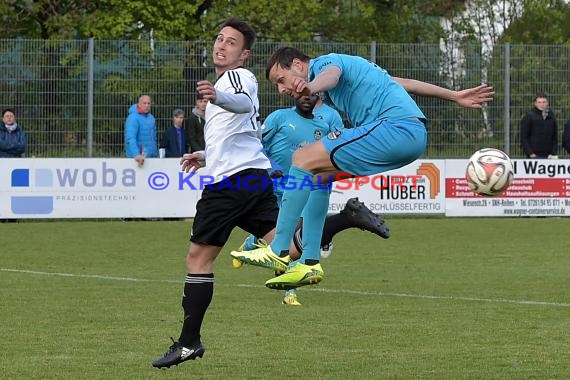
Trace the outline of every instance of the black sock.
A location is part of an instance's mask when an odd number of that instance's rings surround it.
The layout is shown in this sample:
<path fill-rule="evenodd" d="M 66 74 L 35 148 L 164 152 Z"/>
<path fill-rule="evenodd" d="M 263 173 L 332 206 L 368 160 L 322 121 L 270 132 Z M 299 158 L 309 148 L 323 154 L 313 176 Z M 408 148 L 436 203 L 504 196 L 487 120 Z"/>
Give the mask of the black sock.
<path fill-rule="evenodd" d="M 331 243 L 334 235 L 344 230 L 351 228 L 353 226 L 343 213 L 327 216 L 323 230 L 321 242 L 320 246 L 322 247 Z"/>
<path fill-rule="evenodd" d="M 214 283 L 214 273 L 204 274 L 192 274 L 188 273 L 185 280 L 184 288 L 184 292 L 182 300 L 182 306 L 184 310 L 184 318 L 183 325 L 179 341 L 183 346 L 188 347 L 192 346 L 200 342 L 200 332 L 203 319 L 207 309 L 212 299 Z"/>

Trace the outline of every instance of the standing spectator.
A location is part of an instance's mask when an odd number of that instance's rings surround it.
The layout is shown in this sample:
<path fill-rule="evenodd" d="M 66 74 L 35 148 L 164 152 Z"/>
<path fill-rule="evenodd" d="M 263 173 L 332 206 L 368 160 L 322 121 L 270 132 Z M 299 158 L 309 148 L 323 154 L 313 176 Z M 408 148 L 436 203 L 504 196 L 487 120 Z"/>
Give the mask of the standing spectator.
<path fill-rule="evenodd" d="M 147 95 L 141 95 L 138 100 L 138 103 L 131 106 L 129 110 L 129 114 L 125 122 L 125 149 L 127 158 L 134 158 L 141 167 L 143 165 L 145 157 L 158 157 L 157 136 L 157 130 L 155 117 L 150 113 L 151 109 L 151 98 Z"/>
<path fill-rule="evenodd" d="M 178 158 L 188 151 L 189 145 L 187 141 L 186 131 L 183 126 L 185 115 L 184 111 L 181 109 L 175 109 L 173 112 L 173 125 L 167 128 L 164 133 L 160 147 L 161 148 L 165 149 L 165 158 Z"/>
<path fill-rule="evenodd" d="M 558 143 L 558 131 L 557 122 L 553 111 L 549 109 L 549 103 L 546 93 L 538 92 L 534 101 L 534 107 L 521 119 L 521 140 L 523 151 L 527 158 L 552 158 L 557 155 Z"/>
<path fill-rule="evenodd" d="M 4 109 L 2 112 L 2 121 L 0 127 L 0 158 L 16 158 L 21 157 L 26 152 L 27 146 L 27 140 L 24 132 L 21 126 L 15 121 L 15 111 L 12 109 Z"/>
<path fill-rule="evenodd" d="M 208 100 L 203 98 L 202 95 L 198 94 L 196 100 L 196 104 L 192 111 L 192 115 L 189 116 L 188 121 L 188 132 L 190 148 L 190 152 L 201 151 L 205 149 L 204 131 L 205 119 L 205 111 Z"/>
<path fill-rule="evenodd" d="M 570 152 L 570 120 L 569 118 L 565 124 L 562 139 L 562 144 L 565 149 L 569 154 Z"/>

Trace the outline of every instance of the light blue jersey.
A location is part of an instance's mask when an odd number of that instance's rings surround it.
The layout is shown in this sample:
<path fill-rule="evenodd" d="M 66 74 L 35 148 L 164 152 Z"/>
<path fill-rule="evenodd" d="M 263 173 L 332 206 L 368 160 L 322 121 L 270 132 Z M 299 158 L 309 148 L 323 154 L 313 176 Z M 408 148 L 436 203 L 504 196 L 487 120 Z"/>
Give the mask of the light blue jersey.
<path fill-rule="evenodd" d="M 312 112 L 315 118 L 323 120 L 334 130 L 340 130 L 344 129 L 344 124 L 340 115 L 338 111 L 330 106 L 321 102 L 319 106 L 315 107 Z"/>
<path fill-rule="evenodd" d="M 342 121 L 337 111 L 323 104 L 320 108 L 327 107 L 321 115 L 328 115 L 327 118 L 337 120 L 333 126 L 324 120 L 325 116 L 316 116 L 312 119 L 308 119 L 297 113 L 295 107 L 286 109 L 280 109 L 275 111 L 268 116 L 262 126 L 262 140 L 265 152 L 269 158 L 280 166 L 285 174 L 289 172 L 292 162 L 293 153 L 300 147 L 319 140 L 332 132 L 343 129 Z M 276 193 L 282 193 L 283 189 L 278 181 L 274 189 Z"/>
<path fill-rule="evenodd" d="M 323 140 L 323 144 L 329 153 L 331 161 L 338 170 L 354 175 L 372 175 L 404 166 L 420 157 L 427 145 L 427 132 L 425 126 L 425 116 L 404 88 L 398 83 L 383 69 L 375 64 L 360 57 L 333 53 L 309 60 L 309 79 L 313 80 L 317 75 L 331 67 L 340 68 L 340 76 L 337 85 L 323 94 L 324 100 L 346 114 L 353 128 L 346 129 L 341 133 L 329 135 Z"/>
<path fill-rule="evenodd" d="M 392 79 L 386 70 L 371 62 L 360 57 L 348 55 L 331 53 L 312 59 L 309 64 L 309 80 L 313 80 L 316 75 L 333 66 L 339 67 L 341 73 L 338 84 L 332 89 L 325 92 L 324 100 L 346 114 L 352 126 L 356 127 L 376 121 L 389 119 L 396 120 L 411 118 L 425 119 L 424 115 L 415 102 L 401 85 Z"/>

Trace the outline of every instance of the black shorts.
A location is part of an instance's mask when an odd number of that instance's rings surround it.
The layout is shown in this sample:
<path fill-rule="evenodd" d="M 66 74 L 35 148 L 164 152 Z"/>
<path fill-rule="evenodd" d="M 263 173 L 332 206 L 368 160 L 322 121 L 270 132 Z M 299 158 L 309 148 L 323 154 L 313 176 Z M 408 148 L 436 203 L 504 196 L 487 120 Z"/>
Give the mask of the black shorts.
<path fill-rule="evenodd" d="M 190 241 L 195 243 L 223 247 L 235 227 L 239 227 L 257 237 L 262 237 L 275 227 L 279 210 L 271 181 L 265 169 L 247 169 L 231 176 L 219 183 L 205 186 L 201 198 L 197 204 Z"/>

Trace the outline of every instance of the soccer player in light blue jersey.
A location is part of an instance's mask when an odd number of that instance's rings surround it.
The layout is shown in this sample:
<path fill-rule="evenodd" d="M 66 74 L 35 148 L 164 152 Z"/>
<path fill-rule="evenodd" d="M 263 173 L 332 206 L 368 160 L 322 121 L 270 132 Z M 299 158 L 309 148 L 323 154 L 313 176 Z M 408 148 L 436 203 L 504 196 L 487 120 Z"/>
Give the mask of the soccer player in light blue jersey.
<path fill-rule="evenodd" d="M 329 126 L 335 130 L 341 130 L 345 128 L 344 124 L 340 115 L 339 112 L 330 106 L 323 103 L 319 96 L 319 98 L 314 108 L 312 113 L 316 119 L 324 120 Z"/>
<path fill-rule="evenodd" d="M 262 140 L 265 152 L 276 168 L 271 170 L 270 175 L 274 180 L 274 191 L 280 205 L 283 193 L 287 186 L 287 179 L 282 173 L 289 173 L 294 152 L 306 145 L 317 141 L 331 133 L 343 130 L 344 125 L 338 112 L 323 103 L 317 95 L 302 96 L 295 100 L 295 107 L 277 110 L 268 115 L 262 127 Z M 304 262 L 319 261 L 319 257 L 307 256 L 304 252 L 317 254 L 320 250 L 321 257 L 329 257 L 332 247 L 332 237 L 347 228 L 358 228 L 372 232 L 384 238 L 389 238 L 389 231 L 383 219 L 375 214 L 356 198 L 350 199 L 345 207 L 340 213 L 323 218 L 321 214 L 327 212 L 330 194 L 330 189 L 326 184 L 312 191 L 302 214 L 302 229 L 300 222 L 294 235 L 293 242 L 295 250 L 289 253 L 293 260 L 299 259 Z M 290 289 L 284 294 L 283 303 L 289 305 L 300 305 L 295 289 Z M 254 236 L 250 234 L 238 252 L 255 249 L 258 244 Z M 320 236 L 322 230 L 321 240 L 303 238 L 303 236 Z"/>
<path fill-rule="evenodd" d="M 288 173 L 292 164 L 292 158 L 295 151 L 304 146 L 317 141 L 333 132 L 341 131 L 344 127 L 337 111 L 324 104 L 320 107 L 322 110 L 318 116 L 314 114 L 316 104 L 320 97 L 316 95 L 298 97 L 296 104 L 293 108 L 280 109 L 273 112 L 267 117 L 262 126 L 262 140 L 265 151 L 269 158 L 280 166 L 284 174 Z M 280 203 L 283 192 L 286 187 L 285 181 L 277 180 L 274 189 Z"/>
<path fill-rule="evenodd" d="M 426 148 L 427 140 L 426 117 L 408 93 L 436 97 L 451 101 L 468 108 L 480 108 L 482 104 L 493 99 L 494 90 L 485 84 L 469 89 L 454 91 L 420 81 L 393 77 L 384 69 L 375 64 L 360 57 L 341 54 L 328 54 L 312 59 L 295 48 L 285 47 L 277 50 L 270 59 L 266 67 L 266 77 L 277 86 L 278 92 L 297 98 L 302 95 L 321 93 L 325 101 L 346 114 L 352 127 L 328 136 L 297 151 L 294 155 L 289 177 L 296 178 L 319 177 L 337 179 L 339 173 L 349 173 L 354 176 L 371 175 L 403 167 L 419 158 Z M 284 192 L 274 239 L 270 246 L 250 251 L 245 259 L 265 260 L 274 256 L 285 257 L 298 219 L 311 193 L 311 187 L 297 187 Z M 319 262 L 294 264 L 283 274 L 267 281 L 266 286 L 277 289 L 286 289 L 320 282 L 325 275 Z M 307 239 L 321 239 L 318 235 Z"/>

